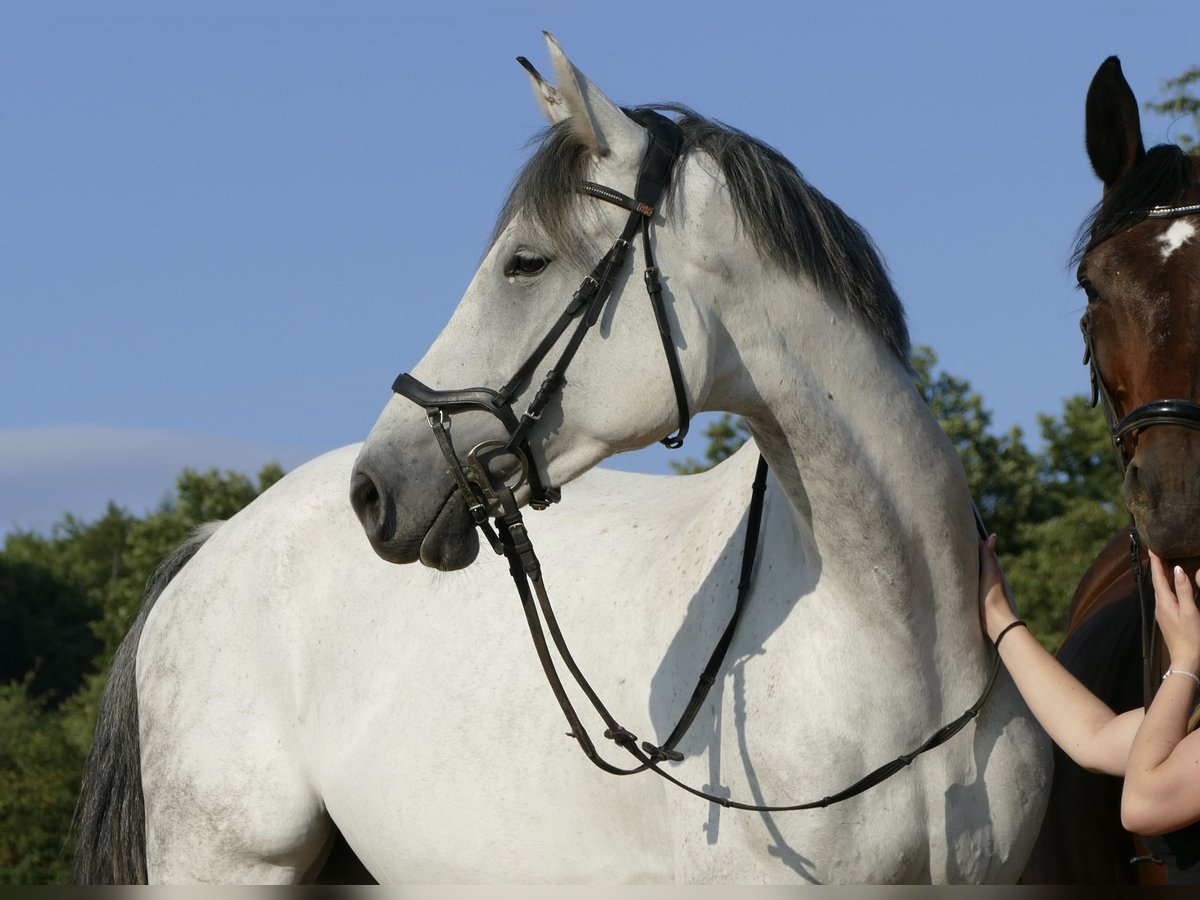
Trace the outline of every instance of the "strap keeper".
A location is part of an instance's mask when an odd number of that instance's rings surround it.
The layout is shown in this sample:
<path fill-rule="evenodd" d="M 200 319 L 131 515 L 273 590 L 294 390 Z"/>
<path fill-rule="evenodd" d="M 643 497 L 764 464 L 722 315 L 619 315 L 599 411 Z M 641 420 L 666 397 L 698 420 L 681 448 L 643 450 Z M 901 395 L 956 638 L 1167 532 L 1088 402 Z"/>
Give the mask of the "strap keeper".
<path fill-rule="evenodd" d="M 661 282 L 658 276 L 658 271 L 656 266 L 651 266 L 646 268 L 644 275 L 644 281 L 647 292 L 653 296 L 661 294 L 662 290 Z"/>
<path fill-rule="evenodd" d="M 678 762 L 684 759 L 683 754 L 674 750 L 656 746 L 645 740 L 642 744 L 642 751 L 648 755 L 652 763 L 656 763 L 662 761 L 667 761 Z"/>
<path fill-rule="evenodd" d="M 623 746 L 636 744 L 637 740 L 637 736 L 633 734 L 623 727 L 619 725 L 615 728 L 606 729 L 603 735 L 607 738 L 614 741 L 618 746 Z"/>
<path fill-rule="evenodd" d="M 574 317 L 595 295 L 600 286 L 598 281 L 591 273 L 584 277 L 582 282 L 565 311 L 568 316 Z"/>

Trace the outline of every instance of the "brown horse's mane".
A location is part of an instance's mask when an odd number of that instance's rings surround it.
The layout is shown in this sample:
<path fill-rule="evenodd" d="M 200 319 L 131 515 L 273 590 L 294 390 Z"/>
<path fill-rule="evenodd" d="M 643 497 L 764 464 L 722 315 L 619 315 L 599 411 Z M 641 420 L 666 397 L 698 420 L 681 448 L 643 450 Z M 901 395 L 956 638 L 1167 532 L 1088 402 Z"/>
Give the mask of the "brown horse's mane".
<path fill-rule="evenodd" d="M 1080 227 L 1071 261 L 1076 266 L 1090 250 L 1107 239 L 1145 219 L 1145 212 L 1155 206 L 1179 205 L 1196 182 L 1196 157 L 1190 156 L 1177 145 L 1165 144 L 1152 148 L 1130 173 L 1115 184 Z"/>

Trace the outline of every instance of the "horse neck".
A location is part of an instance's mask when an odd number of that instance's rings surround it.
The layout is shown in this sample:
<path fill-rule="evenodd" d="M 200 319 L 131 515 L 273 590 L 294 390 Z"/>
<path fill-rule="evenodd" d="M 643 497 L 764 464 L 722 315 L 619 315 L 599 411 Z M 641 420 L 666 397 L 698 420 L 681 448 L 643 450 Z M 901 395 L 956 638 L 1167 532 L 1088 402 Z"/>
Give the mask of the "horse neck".
<path fill-rule="evenodd" d="M 918 631 L 931 629 L 948 652 L 979 644 L 975 613 L 977 553 L 969 497 L 963 472 L 954 450 L 921 399 L 904 364 L 872 333 L 859 324 L 839 301 L 781 275 L 766 274 L 757 291 L 747 292 L 743 335 L 735 336 L 741 372 L 731 378 L 743 395 L 730 403 L 747 418 L 755 438 L 791 503 L 797 527 L 820 561 L 822 582 L 854 604 L 862 604 L 867 619 L 882 623 L 882 612 Z"/>

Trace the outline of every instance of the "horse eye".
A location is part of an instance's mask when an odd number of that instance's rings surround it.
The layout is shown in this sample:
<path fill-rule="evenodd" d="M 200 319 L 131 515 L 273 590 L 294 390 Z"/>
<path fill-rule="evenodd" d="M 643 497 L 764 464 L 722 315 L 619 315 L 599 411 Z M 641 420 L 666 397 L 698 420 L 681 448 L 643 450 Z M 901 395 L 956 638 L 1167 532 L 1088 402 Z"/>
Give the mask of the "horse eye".
<path fill-rule="evenodd" d="M 1099 295 L 1093 284 L 1085 278 L 1079 281 L 1078 285 L 1085 293 L 1089 303 L 1096 302 L 1099 300 Z"/>
<path fill-rule="evenodd" d="M 519 252 L 514 254 L 505 266 L 504 273 L 506 277 L 531 277 L 540 274 L 548 264 L 548 259 L 529 252 Z"/>

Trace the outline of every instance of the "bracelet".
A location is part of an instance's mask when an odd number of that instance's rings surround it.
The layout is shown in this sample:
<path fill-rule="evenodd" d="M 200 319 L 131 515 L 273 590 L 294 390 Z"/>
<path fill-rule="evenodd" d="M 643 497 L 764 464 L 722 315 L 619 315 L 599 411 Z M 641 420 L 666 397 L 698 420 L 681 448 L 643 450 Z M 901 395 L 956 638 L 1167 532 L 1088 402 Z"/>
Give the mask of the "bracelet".
<path fill-rule="evenodd" d="M 1197 688 L 1200 689 L 1200 677 L 1193 673 L 1182 669 L 1168 669 L 1161 678 L 1165 681 L 1169 675 L 1182 675 L 1188 677 L 1195 683 Z"/>
<path fill-rule="evenodd" d="M 1023 626 L 1028 627 L 1025 621 L 1017 618 L 1016 620 L 1004 627 L 997 636 L 994 641 L 994 647 L 998 648 L 1001 641 L 1006 634 L 1012 629 L 1018 626 Z"/>

